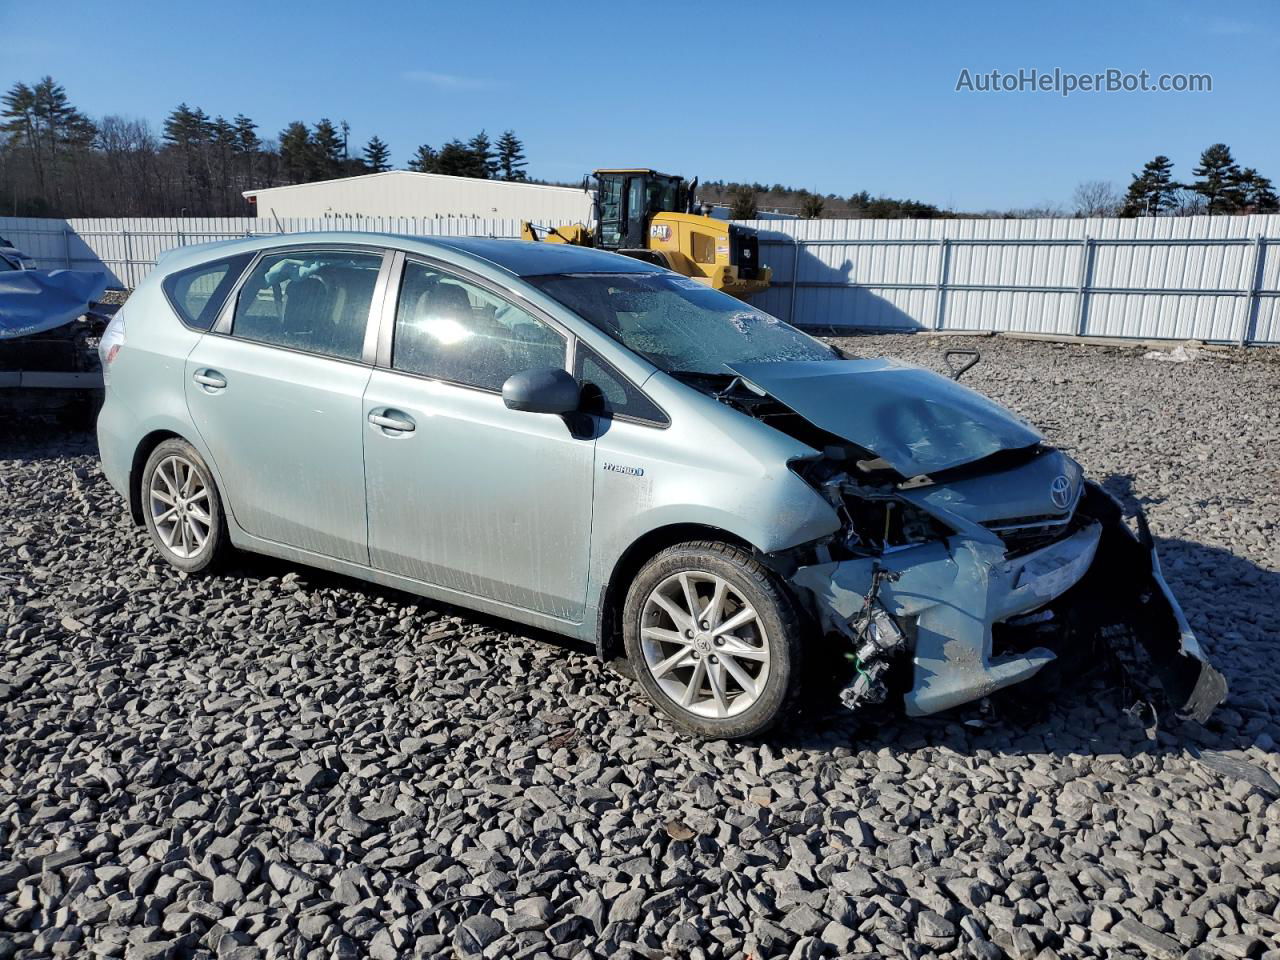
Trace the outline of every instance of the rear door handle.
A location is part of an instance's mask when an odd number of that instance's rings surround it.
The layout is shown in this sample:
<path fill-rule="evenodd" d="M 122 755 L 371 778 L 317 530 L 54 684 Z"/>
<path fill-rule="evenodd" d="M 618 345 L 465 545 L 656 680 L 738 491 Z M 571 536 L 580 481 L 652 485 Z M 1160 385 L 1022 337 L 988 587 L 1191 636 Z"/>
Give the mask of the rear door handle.
<path fill-rule="evenodd" d="M 207 388 L 217 390 L 226 388 L 228 384 L 225 378 L 215 370 L 203 369 L 196 371 L 193 375 L 193 381 L 198 384 Z"/>
<path fill-rule="evenodd" d="M 393 430 L 405 433 L 413 432 L 417 426 L 413 420 L 404 415 L 391 415 L 391 410 L 384 413 L 372 412 L 368 416 L 369 423 L 387 430 Z"/>

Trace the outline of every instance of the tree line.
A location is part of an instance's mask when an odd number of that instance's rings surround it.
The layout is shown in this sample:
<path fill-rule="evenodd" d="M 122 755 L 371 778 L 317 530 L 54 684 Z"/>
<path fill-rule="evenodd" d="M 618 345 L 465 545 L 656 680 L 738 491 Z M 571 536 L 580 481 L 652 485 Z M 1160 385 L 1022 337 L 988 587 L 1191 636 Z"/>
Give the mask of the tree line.
<path fill-rule="evenodd" d="M 716 180 L 703 183 L 698 193 L 704 203 L 727 205 L 732 219 L 754 219 L 762 211 L 793 215 L 808 219 L 828 218 L 837 219 L 929 219 L 957 216 L 934 205 L 914 200 L 875 196 L 864 190 L 844 198 L 833 193 L 822 194 L 806 189 L 776 184 L 729 182 Z"/>
<path fill-rule="evenodd" d="M 1216 143 L 1205 149 L 1192 170 L 1193 180 L 1184 182 L 1174 179 L 1172 161 L 1165 155 L 1157 155 L 1132 176 L 1127 189 L 1122 195 L 1111 182 L 1098 180 L 1083 182 L 1075 190 L 1068 209 L 1048 204 L 1040 216 L 1123 217 L 1266 214 L 1280 212 L 1280 201 L 1270 179 L 1251 167 L 1241 167 L 1226 144 Z"/>
<path fill-rule="evenodd" d="M 262 138 L 257 123 L 242 113 L 228 119 L 182 102 L 165 119 L 158 135 L 146 120 L 109 115 L 94 121 L 72 104 L 64 87 L 49 76 L 33 84 L 17 82 L 0 99 L 0 214 L 19 216 L 229 216 L 246 215 L 245 190 L 387 171 L 392 168 L 390 146 L 375 134 L 362 144 L 352 143 L 349 123 L 323 118 L 310 125 L 300 120 L 288 123 L 275 138 Z M 510 180 L 526 180 L 524 146 L 514 132 L 507 129 L 493 145 L 483 130 L 466 143 L 453 139 L 437 150 L 423 144 L 408 165 L 418 171 Z"/>
<path fill-rule="evenodd" d="M 73 105 L 63 86 L 47 76 L 33 84 L 16 82 L 0 99 L 0 213 L 21 216 L 193 216 L 246 214 L 245 190 L 391 170 L 391 147 L 377 135 L 353 145 L 346 120 L 290 121 L 275 138 L 262 138 L 257 123 L 242 113 L 228 119 L 182 102 L 165 119 L 158 135 L 147 121 L 110 114 L 94 121 Z M 1135 174 L 1123 195 L 1108 180 L 1080 183 L 1068 207 L 1050 202 L 1038 207 L 962 214 L 918 200 L 874 196 L 865 190 L 845 197 L 782 184 L 703 181 L 698 197 L 706 204 L 727 204 L 734 219 L 751 219 L 764 210 L 811 218 L 926 219 L 962 216 L 1021 218 L 1053 216 L 1172 216 L 1202 214 L 1272 213 L 1280 209 L 1273 183 L 1254 168 L 1240 166 L 1225 143 L 1204 149 L 1188 183 L 1174 180 L 1172 160 L 1159 154 Z M 511 129 L 492 141 L 483 129 L 469 139 L 419 145 L 407 165 L 413 171 L 511 181 L 527 181 L 524 146 Z"/>
<path fill-rule="evenodd" d="M 1161 154 L 1145 164 L 1141 172 L 1134 174 L 1126 194 L 1117 211 L 1118 215 L 1126 217 L 1170 215 L 1190 206 L 1196 212 L 1211 215 L 1224 214 L 1273 213 L 1280 209 L 1280 201 L 1270 180 L 1252 167 L 1240 167 L 1226 144 L 1216 143 L 1202 151 L 1199 164 L 1192 170 L 1195 181 L 1181 184 L 1172 178 L 1173 162 Z"/>

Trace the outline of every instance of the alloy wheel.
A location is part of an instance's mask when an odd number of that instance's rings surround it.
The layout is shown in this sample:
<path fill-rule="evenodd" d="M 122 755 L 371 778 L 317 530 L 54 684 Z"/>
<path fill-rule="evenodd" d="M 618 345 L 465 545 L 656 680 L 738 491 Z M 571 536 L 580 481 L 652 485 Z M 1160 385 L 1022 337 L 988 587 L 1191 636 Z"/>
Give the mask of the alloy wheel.
<path fill-rule="evenodd" d="M 683 570 L 658 583 L 645 601 L 641 617 L 640 644 L 647 669 L 661 690 L 680 708 L 701 717 L 722 719 L 740 714 L 758 700 L 768 680 L 770 659 L 768 637 L 763 624 L 750 602 L 731 582 L 713 573 Z"/>
<path fill-rule="evenodd" d="M 149 507 L 154 528 L 164 546 L 177 557 L 185 559 L 196 557 L 205 549 L 212 531 L 213 523 L 210 508 L 209 490 L 198 468 L 186 458 L 176 455 L 171 455 L 161 460 L 152 473 L 148 489 Z"/>

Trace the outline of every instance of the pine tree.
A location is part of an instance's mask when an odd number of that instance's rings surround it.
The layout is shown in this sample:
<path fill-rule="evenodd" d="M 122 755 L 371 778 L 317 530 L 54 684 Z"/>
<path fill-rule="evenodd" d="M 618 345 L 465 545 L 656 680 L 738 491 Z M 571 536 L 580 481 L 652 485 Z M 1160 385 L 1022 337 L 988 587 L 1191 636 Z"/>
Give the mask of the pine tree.
<path fill-rule="evenodd" d="M 315 167 L 314 156 L 314 146 L 306 124 L 300 121 L 293 121 L 279 134 L 279 149 L 282 172 L 291 183 L 301 183 L 310 181 Z"/>
<path fill-rule="evenodd" d="M 801 216 L 807 219 L 818 219 L 821 217 L 825 204 L 824 198 L 820 195 L 807 192 L 801 194 Z"/>
<path fill-rule="evenodd" d="M 466 146 L 476 158 L 475 172 L 460 175 L 491 179 L 498 171 L 499 165 L 486 132 L 483 129 L 469 141 Z"/>
<path fill-rule="evenodd" d="M 314 179 L 321 180 L 334 178 L 343 174 L 344 150 L 343 140 L 337 128 L 328 118 L 322 118 L 315 126 L 312 134 L 313 154 L 315 169 Z"/>
<path fill-rule="evenodd" d="M 163 133 L 164 138 L 180 150 L 187 150 L 207 143 L 210 136 L 210 120 L 203 110 L 191 108 L 184 102 L 172 111 L 164 122 Z"/>
<path fill-rule="evenodd" d="M 419 145 L 408 165 L 410 170 L 422 173 L 437 173 L 437 152 L 427 144 Z"/>
<path fill-rule="evenodd" d="M 164 139 L 172 144 L 182 161 L 182 199 L 188 208 L 194 207 L 197 201 L 203 201 L 208 198 L 211 174 L 206 152 L 212 137 L 212 122 L 201 108 L 190 108 L 184 101 L 165 120 L 163 131 Z"/>
<path fill-rule="evenodd" d="M 260 149 L 261 142 L 256 133 L 257 125 L 248 117 L 239 113 L 233 120 L 236 133 L 236 139 L 237 151 L 243 154 L 250 154 Z"/>
<path fill-rule="evenodd" d="M 1243 192 L 1240 185 L 1241 172 L 1226 144 L 1219 143 L 1211 146 L 1202 153 L 1199 165 L 1192 172 L 1198 179 L 1189 188 L 1205 197 L 1206 211 L 1209 215 L 1234 213 L 1242 206 Z"/>
<path fill-rule="evenodd" d="M 1172 162 L 1167 156 L 1159 155 L 1145 164 L 1141 173 L 1134 174 L 1120 212 L 1121 217 L 1157 216 L 1172 210 L 1176 203 L 1176 193 L 1178 186 L 1172 179 L 1171 173 L 1173 166 Z"/>
<path fill-rule="evenodd" d="M 366 168 L 369 172 L 376 173 L 387 171 L 391 168 L 389 160 L 390 153 L 387 144 L 375 135 L 366 144 L 363 151 L 363 161 Z"/>
<path fill-rule="evenodd" d="M 447 175 L 488 179 L 488 168 L 482 154 L 477 153 L 471 146 L 456 139 L 443 145 L 435 159 L 435 172 Z"/>
<path fill-rule="evenodd" d="M 39 192 L 42 198 L 46 195 L 46 168 L 36 109 L 35 93 L 33 88 L 22 82 L 16 82 L 3 97 L 4 110 L 0 133 L 7 134 L 12 142 L 21 142 L 25 145 Z"/>
<path fill-rule="evenodd" d="M 733 186 L 729 192 L 730 206 L 730 218 L 734 220 L 749 220 L 757 218 L 757 191 L 750 185 L 741 184 Z"/>
<path fill-rule="evenodd" d="M 213 182 L 217 188 L 217 194 L 226 214 L 231 212 L 227 199 L 233 178 L 233 170 L 237 141 L 237 133 L 235 127 L 221 116 L 217 116 L 210 123 L 210 145 L 214 160 L 211 165 L 214 169 Z"/>
<path fill-rule="evenodd" d="M 32 86 L 16 82 L 3 98 L 4 110 L 0 133 L 7 133 L 8 139 L 25 146 L 43 202 L 51 192 L 54 209 L 62 203 L 64 174 L 68 174 L 77 199 L 82 188 L 81 167 L 97 132 L 94 124 L 71 104 L 64 88 L 48 75 Z"/>
<path fill-rule="evenodd" d="M 517 138 L 512 130 L 505 130 L 497 143 L 498 157 L 498 168 L 501 174 L 501 179 L 507 181 L 523 181 L 528 178 L 525 171 L 526 161 L 522 142 Z"/>
<path fill-rule="evenodd" d="M 240 173 L 246 186 L 251 187 L 255 185 L 254 177 L 257 157 L 262 145 L 256 132 L 257 126 L 250 118 L 239 113 L 233 120 L 235 135 L 234 151 L 239 159 Z"/>
<path fill-rule="evenodd" d="M 1273 213 L 1280 210 L 1280 200 L 1275 192 L 1271 181 L 1252 168 L 1245 168 L 1240 174 L 1237 183 L 1241 196 L 1241 206 L 1245 211 L 1253 213 Z"/>

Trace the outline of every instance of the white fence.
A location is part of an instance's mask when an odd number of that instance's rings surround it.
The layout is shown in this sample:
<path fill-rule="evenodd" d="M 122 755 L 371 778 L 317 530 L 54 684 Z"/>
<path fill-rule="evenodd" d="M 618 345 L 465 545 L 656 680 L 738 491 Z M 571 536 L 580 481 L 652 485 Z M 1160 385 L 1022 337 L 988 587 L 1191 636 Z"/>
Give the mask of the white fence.
<path fill-rule="evenodd" d="M 1280 344 L 1280 216 L 1270 216 L 1112 219 L 752 222 L 761 233 L 761 259 L 775 268 L 773 287 L 752 301 L 769 312 L 807 326 L 857 327 L 884 330 L 1014 331 L 1053 334 Z"/>
<path fill-rule="evenodd" d="M 769 312 L 804 326 L 879 330 L 1016 331 L 1055 334 L 1267 344 L 1280 343 L 1280 216 L 1137 219 L 875 221 L 871 220 L 749 221 L 761 234 L 761 259 L 774 268 L 774 285 L 752 301 Z M 399 234 L 519 236 L 517 220 L 377 218 L 254 219 L 250 218 L 65 220 L 0 218 L 0 233 L 33 256 L 40 267 L 106 268 L 115 284 L 131 288 L 144 276 L 160 253 L 172 247 L 257 234 L 354 228 Z"/>

